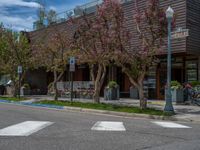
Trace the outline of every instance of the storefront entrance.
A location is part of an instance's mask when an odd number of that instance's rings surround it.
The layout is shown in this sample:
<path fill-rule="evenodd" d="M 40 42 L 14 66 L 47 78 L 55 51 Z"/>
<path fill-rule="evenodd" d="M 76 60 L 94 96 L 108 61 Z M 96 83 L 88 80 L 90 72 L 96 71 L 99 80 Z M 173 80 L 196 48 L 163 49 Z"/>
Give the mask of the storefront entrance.
<path fill-rule="evenodd" d="M 164 99 L 165 89 L 165 85 L 167 81 L 166 78 L 167 80 L 167 70 L 162 68 L 159 68 L 157 72 L 157 99 L 162 100 Z"/>
<path fill-rule="evenodd" d="M 167 81 L 167 69 L 166 65 L 161 65 L 163 66 L 159 66 L 157 72 L 157 99 L 162 100 L 164 100 L 165 96 L 165 88 Z M 185 82 L 184 81 L 184 77 L 185 71 L 182 65 L 183 64 L 173 64 L 172 71 L 171 79 L 172 81 L 175 80 L 181 83 Z"/>

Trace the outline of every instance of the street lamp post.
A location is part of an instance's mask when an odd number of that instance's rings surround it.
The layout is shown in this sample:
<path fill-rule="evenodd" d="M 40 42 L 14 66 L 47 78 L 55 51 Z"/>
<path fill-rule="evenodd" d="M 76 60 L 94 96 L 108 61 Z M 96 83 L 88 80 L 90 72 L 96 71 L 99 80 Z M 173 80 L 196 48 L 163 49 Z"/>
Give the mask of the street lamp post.
<path fill-rule="evenodd" d="M 166 102 L 164 110 L 166 112 L 172 112 L 173 114 L 174 110 L 172 103 L 171 87 L 171 25 L 174 13 L 173 9 L 169 6 L 167 10 L 166 11 L 166 15 L 168 22 L 168 48 L 167 63 L 167 87 L 166 100 L 165 100 Z"/>
<path fill-rule="evenodd" d="M 18 85 L 19 83 L 18 90 L 18 94 L 20 100 L 20 96 L 21 92 L 20 93 L 21 89 L 21 78 L 22 70 L 22 66 L 19 65 L 18 68 L 19 81 Z"/>

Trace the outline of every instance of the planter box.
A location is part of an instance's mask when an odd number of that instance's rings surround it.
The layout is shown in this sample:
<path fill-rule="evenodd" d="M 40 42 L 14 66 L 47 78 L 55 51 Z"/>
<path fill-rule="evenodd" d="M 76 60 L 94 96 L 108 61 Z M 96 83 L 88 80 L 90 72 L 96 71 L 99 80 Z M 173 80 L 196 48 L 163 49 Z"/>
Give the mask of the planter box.
<path fill-rule="evenodd" d="M 31 94 L 31 90 L 29 89 L 23 89 L 23 94 L 26 95 L 30 95 Z"/>
<path fill-rule="evenodd" d="M 175 103 L 179 104 L 184 102 L 184 94 L 183 89 L 172 89 L 171 92 L 172 98 L 172 102 L 177 102 Z M 166 97 L 166 92 L 167 92 L 165 89 L 165 99 Z"/>
<path fill-rule="evenodd" d="M 13 91 L 12 93 L 12 87 L 10 86 L 6 86 L 6 93 L 4 94 L 11 96 L 12 96 Z"/>
<path fill-rule="evenodd" d="M 134 87 L 130 87 L 130 98 L 135 99 L 139 99 L 139 94 L 138 89 Z"/>
<path fill-rule="evenodd" d="M 183 103 L 184 101 L 184 97 L 183 90 L 182 89 L 179 89 L 175 90 L 171 90 L 172 96 L 172 101 L 178 103 Z"/>
<path fill-rule="evenodd" d="M 119 87 L 115 88 L 105 88 L 104 91 L 104 99 L 107 100 L 119 100 Z"/>
<path fill-rule="evenodd" d="M 80 97 L 79 98 L 81 98 L 81 99 L 93 99 L 93 95 L 80 95 Z M 78 97 L 77 98 L 78 98 Z"/>

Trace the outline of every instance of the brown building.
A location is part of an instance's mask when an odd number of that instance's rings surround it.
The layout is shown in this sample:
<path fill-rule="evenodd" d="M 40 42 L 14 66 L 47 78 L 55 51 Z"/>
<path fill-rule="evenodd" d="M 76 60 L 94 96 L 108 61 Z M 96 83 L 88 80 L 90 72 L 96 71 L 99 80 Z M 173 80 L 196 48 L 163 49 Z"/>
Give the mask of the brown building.
<path fill-rule="evenodd" d="M 160 0 L 160 7 L 166 10 L 169 5 L 174 9 L 176 17 L 176 28 L 189 29 L 189 35 L 190 36 L 172 40 L 172 80 L 176 80 L 182 83 L 200 80 L 200 0 Z M 164 89 L 167 77 L 167 49 L 159 55 L 160 60 L 157 66 L 153 66 L 152 68 L 149 68 L 149 73 L 144 82 L 145 91 L 150 99 L 164 99 Z M 105 83 L 109 80 L 116 80 L 120 86 L 121 96 L 129 96 L 129 90 L 131 85 L 126 75 L 122 73 L 120 68 L 115 68 L 109 69 L 108 67 L 107 80 Z M 133 17 L 135 13 L 135 0 L 123 0 L 122 3 L 124 10 L 125 14 L 128 18 L 128 23 L 127 27 L 133 32 L 135 32 L 135 27 Z M 89 73 L 88 67 L 83 65 L 81 66 L 77 66 L 74 78 L 75 81 L 86 81 L 90 80 Z M 43 73 L 35 74 L 33 78 L 28 79 L 30 84 L 35 84 L 35 79 L 43 80 L 43 86 L 39 83 L 37 84 L 38 88 L 45 88 L 49 83 L 52 79 L 51 75 L 44 72 Z M 92 4 L 82 6 L 70 11 L 73 15 L 78 17 L 80 13 L 81 9 L 90 14 L 95 13 L 95 3 L 90 3 Z M 61 30 L 71 30 L 72 27 L 67 24 L 67 18 L 59 18 L 58 22 L 48 27 L 49 28 L 56 26 Z M 29 37 L 31 42 L 35 39 L 40 36 L 45 29 L 40 29 L 29 33 Z M 138 0 L 138 5 L 140 9 L 146 7 L 147 0 Z M 66 72 L 63 80 L 69 80 L 68 72 Z M 133 43 L 137 43 L 137 41 L 133 39 Z"/>

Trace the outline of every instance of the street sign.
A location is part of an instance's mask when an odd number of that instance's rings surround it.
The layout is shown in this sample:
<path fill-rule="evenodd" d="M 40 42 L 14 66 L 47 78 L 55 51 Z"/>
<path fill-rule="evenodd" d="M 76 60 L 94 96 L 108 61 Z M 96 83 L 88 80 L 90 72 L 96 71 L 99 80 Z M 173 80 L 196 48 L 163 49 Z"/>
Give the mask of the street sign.
<path fill-rule="evenodd" d="M 22 74 L 22 66 L 18 66 L 18 74 Z"/>
<path fill-rule="evenodd" d="M 69 68 L 70 72 L 75 72 L 75 57 L 70 57 L 70 62 L 69 60 L 70 68 L 70 70 Z"/>
<path fill-rule="evenodd" d="M 184 38 L 189 36 L 189 29 L 187 29 L 177 28 L 177 30 L 171 33 L 172 40 L 173 39 L 179 39 Z"/>
<path fill-rule="evenodd" d="M 71 93 L 70 95 L 71 99 L 70 97 L 72 103 L 73 101 L 73 72 L 75 72 L 75 57 L 70 57 L 69 63 L 70 67 L 69 69 L 70 73 L 71 83 Z"/>
<path fill-rule="evenodd" d="M 75 57 L 70 57 L 70 65 L 75 65 Z"/>
<path fill-rule="evenodd" d="M 70 70 L 69 68 L 70 72 L 75 72 L 75 65 L 70 65 Z"/>

